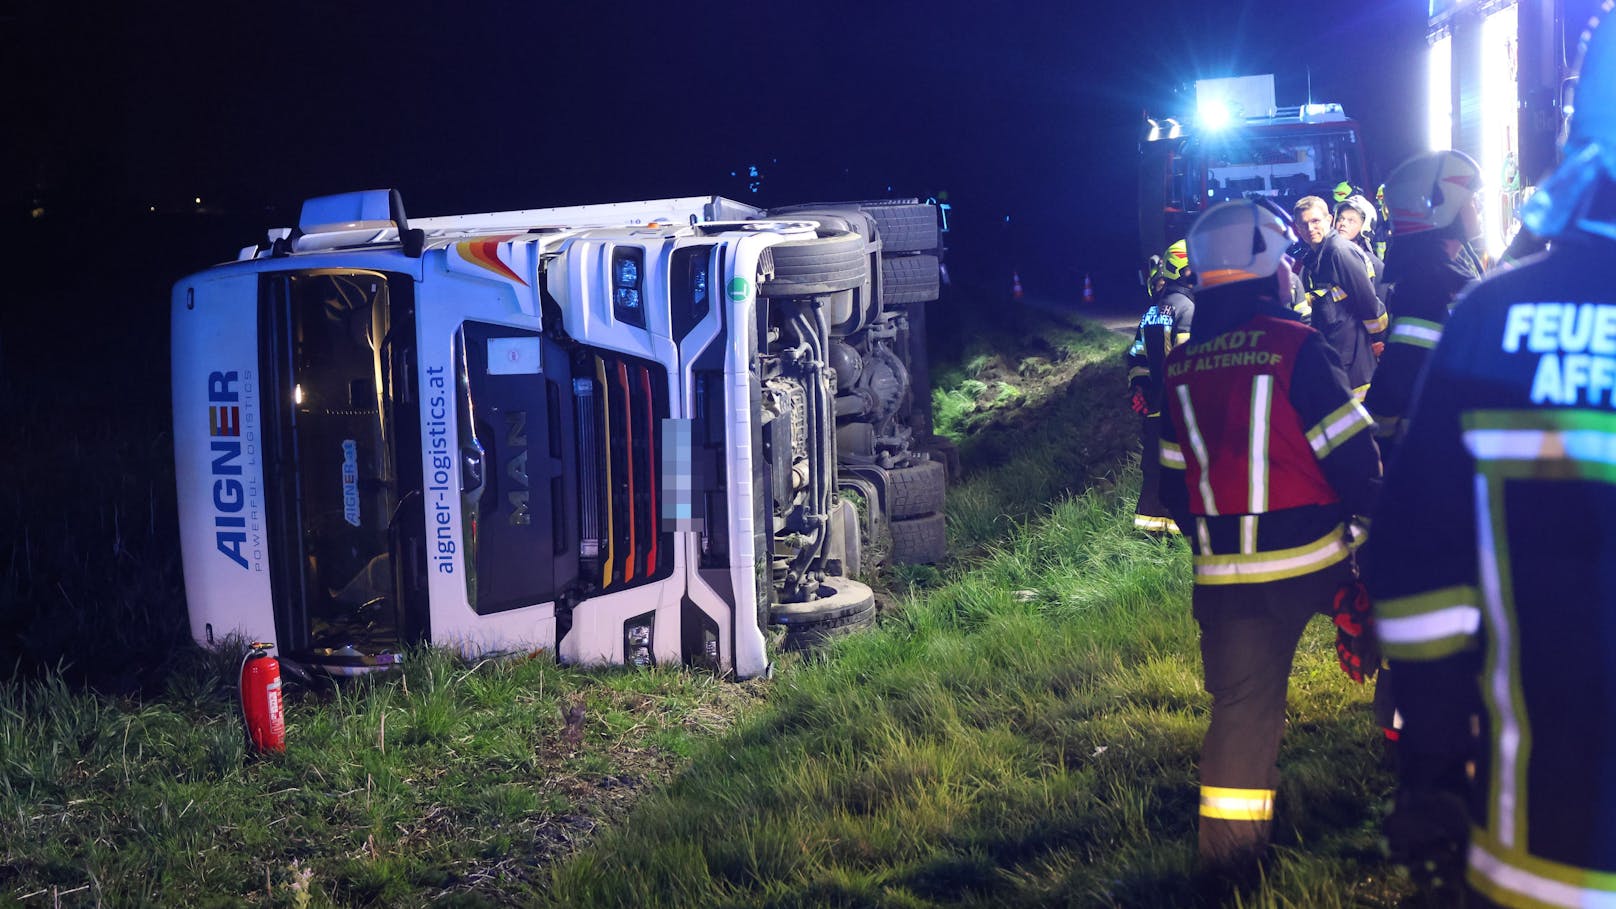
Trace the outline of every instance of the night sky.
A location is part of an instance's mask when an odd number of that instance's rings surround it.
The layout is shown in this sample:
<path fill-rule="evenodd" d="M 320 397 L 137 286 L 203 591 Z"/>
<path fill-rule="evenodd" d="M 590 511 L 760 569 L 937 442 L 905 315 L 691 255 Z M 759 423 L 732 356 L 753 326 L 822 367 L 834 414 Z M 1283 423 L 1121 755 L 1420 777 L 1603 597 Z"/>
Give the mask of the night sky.
<path fill-rule="evenodd" d="M 764 204 L 894 195 L 949 195 L 960 262 L 1017 268 L 1045 285 L 1133 261 L 1136 140 L 1141 110 L 1166 111 L 1177 87 L 1199 76 L 1276 72 L 1280 104 L 1317 100 L 1341 101 L 1364 125 L 1372 171 L 1382 173 L 1416 146 L 1420 136 L 1424 1 L 1188 3 L 600 2 L 415 3 L 270 3 L 32 4 L 3 23 L 0 52 L 22 68 L 15 115 L 24 179 L 7 201 L 13 216 L 42 200 L 56 225 L 107 212 L 202 208 L 231 218 L 212 258 L 224 258 L 271 226 L 294 223 L 298 202 L 309 195 L 385 186 L 399 188 L 410 213 L 425 215 L 717 192 Z M 210 260 L 177 262 L 172 279 Z"/>

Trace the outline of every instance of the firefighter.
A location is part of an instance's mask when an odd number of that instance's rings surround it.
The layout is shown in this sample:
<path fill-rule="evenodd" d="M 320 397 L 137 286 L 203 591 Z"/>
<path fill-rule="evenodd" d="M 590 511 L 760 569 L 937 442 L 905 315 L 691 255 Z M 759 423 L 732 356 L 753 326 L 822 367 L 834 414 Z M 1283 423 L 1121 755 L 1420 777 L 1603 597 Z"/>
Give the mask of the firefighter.
<path fill-rule="evenodd" d="M 1390 232 L 1390 214 L 1385 202 L 1385 184 L 1381 183 L 1377 189 L 1375 199 L 1375 206 L 1378 217 L 1379 229 L 1376 233 L 1374 241 L 1374 251 L 1376 255 L 1383 263 L 1386 259 Z"/>
<path fill-rule="evenodd" d="M 1386 198 L 1394 219 L 1388 276 L 1395 286 L 1388 307 L 1396 314 L 1373 386 L 1364 402 L 1377 423 L 1376 432 L 1384 455 L 1391 458 L 1417 375 L 1440 336 L 1458 292 L 1480 276 L 1469 244 L 1481 234 L 1479 200 L 1482 173 L 1474 160 L 1460 152 L 1448 150 L 1421 154 L 1401 164 L 1388 176 Z"/>
<path fill-rule="evenodd" d="M 1384 262 L 1375 252 L 1371 242 L 1376 226 L 1375 209 L 1363 195 L 1352 195 L 1336 205 L 1334 228 L 1360 256 L 1368 272 L 1379 306 L 1379 315 L 1374 319 L 1365 321 L 1365 327 L 1370 335 L 1372 348 L 1378 358 L 1384 347 L 1389 324 L 1386 306 L 1387 289 Z"/>
<path fill-rule="evenodd" d="M 1159 496 L 1159 447 L 1164 360 L 1170 349 L 1188 339 L 1194 312 L 1193 275 L 1189 272 L 1185 240 L 1179 240 L 1168 247 L 1151 276 L 1152 304 L 1142 317 L 1127 356 L 1131 408 L 1141 416 L 1142 455 L 1141 460 L 1141 488 L 1134 521 L 1135 527 L 1143 531 L 1176 533 L 1178 529 Z"/>
<path fill-rule="evenodd" d="M 1333 230 L 1330 207 L 1319 197 L 1309 196 L 1297 201 L 1294 210 L 1296 227 L 1306 245 L 1301 273 L 1307 297 L 1300 311 L 1335 349 L 1357 397 L 1361 401 L 1368 388 L 1377 363 L 1366 323 L 1377 320 L 1385 311 L 1374 290 L 1367 266 L 1350 244 Z"/>
<path fill-rule="evenodd" d="M 1265 200 L 1236 200 L 1214 206 L 1193 222 L 1187 239 L 1190 264 L 1197 276 L 1197 313 L 1189 341 L 1166 358 L 1165 414 L 1161 438 L 1162 495 L 1194 552 L 1193 613 L 1200 627 L 1205 686 L 1212 698 L 1211 718 L 1200 756 L 1199 854 L 1204 870 L 1245 878 L 1254 872 L 1270 838 L 1278 773 L 1275 762 L 1285 721 L 1287 680 L 1300 636 L 1312 615 L 1330 611 L 1335 592 L 1351 579 L 1351 556 L 1345 536 L 1351 515 L 1366 513 L 1380 467 L 1368 415 L 1353 395 L 1333 349 L 1318 332 L 1302 324 L 1288 306 L 1292 268 L 1286 248 L 1296 241 L 1283 211 Z"/>
<path fill-rule="evenodd" d="M 1616 906 L 1616 747 L 1606 735 L 1616 718 L 1609 693 L 1616 676 L 1616 589 L 1610 582 L 1616 531 L 1616 423 L 1611 389 L 1616 380 L 1616 287 L 1596 264 L 1616 260 L 1616 30 L 1606 23 L 1585 34 L 1580 80 L 1560 168 L 1542 185 L 1522 217 L 1532 232 L 1551 241 L 1548 254 L 1494 275 L 1465 293 L 1443 331 L 1412 404 L 1407 432 L 1376 521 L 1374 590 L 1380 642 L 1399 677 L 1398 703 L 1404 717 L 1396 801 L 1384 828 L 1394 855 L 1437 895 L 1457 902 L 1461 874 L 1472 906 Z"/>

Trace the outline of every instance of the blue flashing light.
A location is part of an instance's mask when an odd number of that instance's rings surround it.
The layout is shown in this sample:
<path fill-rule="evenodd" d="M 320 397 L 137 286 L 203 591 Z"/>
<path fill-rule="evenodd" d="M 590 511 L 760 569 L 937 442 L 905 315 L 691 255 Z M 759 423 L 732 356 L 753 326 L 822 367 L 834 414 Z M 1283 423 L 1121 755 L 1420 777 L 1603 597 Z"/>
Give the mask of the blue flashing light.
<path fill-rule="evenodd" d="M 1208 99 L 1201 102 L 1198 107 L 1198 120 L 1202 128 L 1209 130 L 1220 130 L 1231 124 L 1232 115 L 1227 105 L 1219 100 Z"/>

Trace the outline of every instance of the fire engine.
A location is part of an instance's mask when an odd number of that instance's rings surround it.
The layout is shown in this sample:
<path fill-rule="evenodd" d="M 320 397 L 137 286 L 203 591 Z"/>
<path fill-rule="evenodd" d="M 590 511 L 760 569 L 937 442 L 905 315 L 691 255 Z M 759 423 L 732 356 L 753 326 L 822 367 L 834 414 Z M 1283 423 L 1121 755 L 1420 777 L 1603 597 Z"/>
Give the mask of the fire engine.
<path fill-rule="evenodd" d="M 1160 255 L 1169 244 L 1184 237 L 1189 224 L 1200 212 L 1220 202 L 1259 195 L 1269 197 L 1287 209 L 1305 195 L 1319 195 L 1330 201 L 1333 188 L 1342 181 L 1362 188 L 1368 180 L 1358 124 L 1336 103 L 1310 103 L 1287 107 L 1276 107 L 1272 74 L 1197 80 L 1195 111 L 1177 117 L 1146 118 L 1140 144 L 1141 162 L 1139 189 L 1141 256 Z"/>
<path fill-rule="evenodd" d="M 1601 6 L 1597 0 L 1429 0 L 1426 36 L 1428 46 L 1426 100 L 1428 146 L 1432 149 L 1454 148 L 1472 155 L 1482 167 L 1484 252 L 1496 261 L 1519 226 L 1518 212 L 1538 180 L 1548 175 L 1557 165 L 1556 143 L 1568 113 L 1579 33 Z"/>

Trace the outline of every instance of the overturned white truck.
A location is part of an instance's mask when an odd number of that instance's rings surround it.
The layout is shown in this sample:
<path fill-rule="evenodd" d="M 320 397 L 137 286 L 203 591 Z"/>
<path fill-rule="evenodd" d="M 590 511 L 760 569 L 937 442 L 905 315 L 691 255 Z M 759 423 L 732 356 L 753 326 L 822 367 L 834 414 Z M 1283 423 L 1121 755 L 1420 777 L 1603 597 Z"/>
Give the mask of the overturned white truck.
<path fill-rule="evenodd" d="M 429 641 L 471 654 L 543 649 L 582 664 L 691 664 L 747 678 L 767 670 L 766 626 L 783 624 L 788 648 L 873 620 L 871 589 L 853 578 L 875 558 L 927 563 L 943 556 L 944 464 L 931 456 L 921 305 L 938 297 L 940 241 L 935 206 L 910 199 L 763 210 L 711 196 L 408 220 L 395 190 L 311 198 L 296 229 L 278 229 L 231 261 L 178 281 L 172 297 L 174 427 L 185 586 L 193 635 L 206 645 L 231 634 L 276 642 L 281 655 L 341 675 L 393 666 L 407 645 Z"/>

